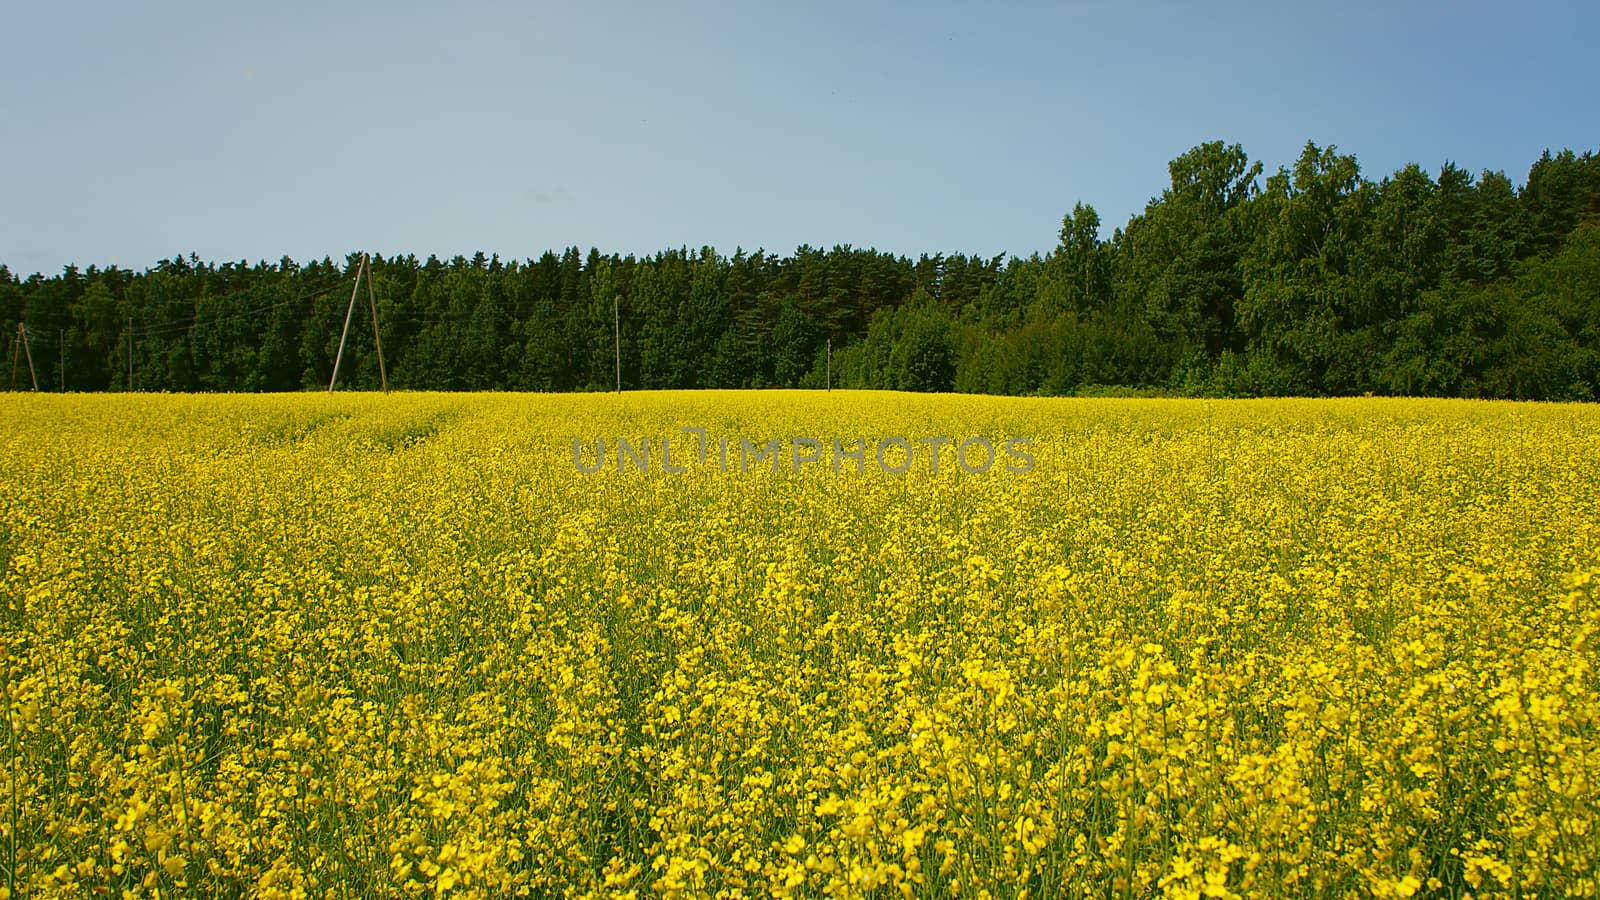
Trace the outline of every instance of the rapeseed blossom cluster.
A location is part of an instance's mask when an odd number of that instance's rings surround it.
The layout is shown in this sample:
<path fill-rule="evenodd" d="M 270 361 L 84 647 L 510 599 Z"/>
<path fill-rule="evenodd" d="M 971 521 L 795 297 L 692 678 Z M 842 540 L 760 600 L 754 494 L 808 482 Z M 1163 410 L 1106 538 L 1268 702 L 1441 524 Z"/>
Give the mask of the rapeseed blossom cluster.
<path fill-rule="evenodd" d="M 0 653 L 6 733 L 0 739 L 0 897 L 1003 897 L 1596 896 L 1600 840 L 1600 408 L 1446 401 L 1078 401 L 856 394 L 706 392 L 613 396 L 8 397 L 0 406 Z M 717 434 L 1030 435 L 1033 470 L 1007 477 L 924 471 L 575 472 L 574 437 L 674 433 L 687 423 Z"/>

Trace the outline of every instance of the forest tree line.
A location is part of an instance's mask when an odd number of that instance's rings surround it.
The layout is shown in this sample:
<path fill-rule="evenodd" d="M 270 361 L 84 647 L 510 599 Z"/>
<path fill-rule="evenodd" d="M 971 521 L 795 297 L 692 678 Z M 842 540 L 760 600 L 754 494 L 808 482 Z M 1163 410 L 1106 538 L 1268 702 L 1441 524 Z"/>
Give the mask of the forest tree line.
<path fill-rule="evenodd" d="M 573 249 L 524 260 L 371 257 L 390 387 L 423 390 L 608 390 L 616 380 L 614 316 L 620 321 L 621 378 L 625 389 L 822 387 L 830 365 L 835 387 L 1057 395 L 1123 390 L 1206 396 L 1382 394 L 1580 400 L 1600 398 L 1600 155 L 1545 152 L 1519 187 L 1501 172 L 1471 173 L 1448 162 L 1435 175 L 1414 164 L 1376 182 L 1364 177 L 1354 156 L 1308 143 L 1294 165 L 1269 175 L 1238 146 L 1213 141 L 1170 162 L 1168 187 L 1106 241 L 1095 209 L 1080 203 L 1064 219 L 1055 249 L 1043 256 L 893 255 L 846 246 L 798 248 L 791 256 L 681 248 L 642 258 Z M 175 256 L 143 272 L 96 267 L 22 279 L 0 264 L 0 315 L 18 388 L 30 387 L 27 356 L 44 391 L 289 391 L 328 386 L 360 254 L 342 260 L 216 263 Z M 380 378 L 363 284 L 339 376 L 346 388 L 376 389 Z"/>

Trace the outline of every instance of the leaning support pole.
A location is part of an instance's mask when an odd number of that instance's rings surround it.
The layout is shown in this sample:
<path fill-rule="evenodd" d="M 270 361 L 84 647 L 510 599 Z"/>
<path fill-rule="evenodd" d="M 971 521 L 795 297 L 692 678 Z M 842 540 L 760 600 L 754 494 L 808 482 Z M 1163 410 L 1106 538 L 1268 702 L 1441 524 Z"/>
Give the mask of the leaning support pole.
<path fill-rule="evenodd" d="M 379 333 L 380 329 L 373 282 L 373 276 L 370 264 L 370 254 L 364 256 L 364 263 L 369 291 L 369 300 L 374 330 L 374 336 L 380 369 L 381 384 L 384 392 L 388 392 L 386 369 Z"/>
<path fill-rule="evenodd" d="M 344 324 L 333 370 L 329 385 L 329 393 L 333 392 L 342 360 L 342 356 L 356 299 L 358 295 L 362 271 L 365 267 L 365 258 L 358 266 L 352 291 L 352 295 Z"/>
<path fill-rule="evenodd" d="M 27 332 L 25 325 L 19 323 L 19 332 L 28 363 L 29 371 L 32 382 L 32 388 L 35 393 L 39 390 L 37 377 L 33 361 L 31 356 L 30 337 Z"/>

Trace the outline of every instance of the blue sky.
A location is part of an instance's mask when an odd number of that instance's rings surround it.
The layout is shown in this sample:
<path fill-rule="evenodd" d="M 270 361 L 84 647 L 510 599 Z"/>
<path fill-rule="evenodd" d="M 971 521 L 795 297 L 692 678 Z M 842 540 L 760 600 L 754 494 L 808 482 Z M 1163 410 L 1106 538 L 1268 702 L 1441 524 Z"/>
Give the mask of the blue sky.
<path fill-rule="evenodd" d="M 1412 162 L 1504 170 L 1517 183 L 1544 148 L 1600 149 L 1600 106 L 1593 47 L 1600 42 L 1600 4 L 1270 4 L 620 3 L 476 5 L 470 13 L 434 4 L 59 3 L 13 5 L 0 38 L 0 260 L 21 274 L 94 264 L 142 269 L 178 253 L 218 260 L 338 257 L 354 249 L 447 256 L 483 251 L 521 259 L 570 245 L 640 255 L 683 245 L 791 253 L 798 244 L 871 246 L 887 251 L 1026 255 L 1053 247 L 1062 215 L 1080 200 L 1095 205 L 1110 232 L 1164 188 L 1167 160 L 1206 140 L 1237 142 L 1271 171 L 1291 163 L 1307 139 L 1355 153 L 1370 178 Z"/>

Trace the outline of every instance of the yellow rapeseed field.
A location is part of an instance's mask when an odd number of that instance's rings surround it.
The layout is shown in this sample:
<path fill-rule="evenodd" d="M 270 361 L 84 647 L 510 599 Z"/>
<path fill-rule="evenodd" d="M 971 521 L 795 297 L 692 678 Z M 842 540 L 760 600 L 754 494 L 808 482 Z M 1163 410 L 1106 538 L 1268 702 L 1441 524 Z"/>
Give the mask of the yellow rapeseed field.
<path fill-rule="evenodd" d="M 1038 400 L 857 393 L 715 392 L 612 395 L 9 396 L 0 401 L 0 650 L 6 728 L 0 784 L 0 897 L 1012 896 L 1596 896 L 1600 884 L 1600 407 L 1439 401 L 1192 401 Z M 992 467 L 958 465 L 958 445 L 980 436 L 996 454 Z M 864 452 L 834 471 L 834 439 Z M 950 437 L 935 473 L 926 437 Z"/>

